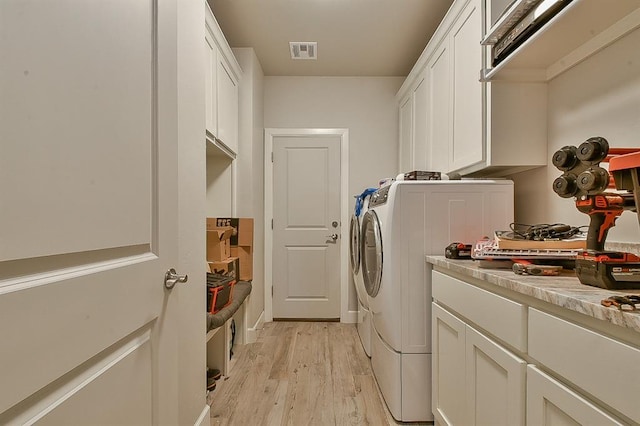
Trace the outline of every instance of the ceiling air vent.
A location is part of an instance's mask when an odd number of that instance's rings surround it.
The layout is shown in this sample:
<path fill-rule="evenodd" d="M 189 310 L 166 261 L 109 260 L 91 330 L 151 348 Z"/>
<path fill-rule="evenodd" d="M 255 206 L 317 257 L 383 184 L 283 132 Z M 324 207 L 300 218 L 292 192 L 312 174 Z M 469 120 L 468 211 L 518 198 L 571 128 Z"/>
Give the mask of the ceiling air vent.
<path fill-rule="evenodd" d="M 292 59 L 296 59 L 313 60 L 317 59 L 317 42 L 290 42 L 290 51 Z"/>

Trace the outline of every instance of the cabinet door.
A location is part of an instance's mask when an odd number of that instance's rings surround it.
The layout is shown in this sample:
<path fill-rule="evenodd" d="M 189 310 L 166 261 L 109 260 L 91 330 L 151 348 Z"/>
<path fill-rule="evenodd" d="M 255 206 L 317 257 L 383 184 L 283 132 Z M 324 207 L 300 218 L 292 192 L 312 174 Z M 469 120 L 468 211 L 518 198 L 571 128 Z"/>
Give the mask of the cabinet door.
<path fill-rule="evenodd" d="M 399 139 L 399 172 L 405 172 L 413 169 L 412 153 L 413 151 L 412 135 L 413 123 L 413 108 L 412 98 L 409 94 L 401 103 L 399 113 L 400 132 Z"/>
<path fill-rule="evenodd" d="M 590 425 L 620 425 L 624 424 L 615 419 L 598 407 L 551 377 L 542 372 L 534 366 L 530 365 L 527 372 L 527 424 L 543 426 L 550 425 L 559 426 Z"/>
<path fill-rule="evenodd" d="M 459 425 L 468 424 L 465 399 L 465 323 L 443 309 L 438 304 L 432 303 L 432 342 L 433 346 L 432 369 L 432 407 L 436 422 L 443 425 Z"/>
<path fill-rule="evenodd" d="M 501 346 L 486 337 L 467 325 L 466 332 L 467 411 L 472 414 L 468 424 L 473 425 L 503 425 L 508 426 L 523 425 L 525 418 L 525 390 L 526 362 Z"/>
<path fill-rule="evenodd" d="M 427 169 L 436 171 L 449 172 L 449 148 L 451 144 L 450 138 L 451 116 L 451 85 L 448 41 L 444 40 L 442 44 L 438 47 L 427 63 L 428 94 L 427 119 Z"/>
<path fill-rule="evenodd" d="M 218 54 L 216 45 L 213 37 L 207 29 L 205 32 L 205 48 L 206 52 L 205 61 L 205 104 L 206 126 L 206 130 L 212 134 L 217 136 L 217 119 L 216 88 L 217 56 Z"/>
<path fill-rule="evenodd" d="M 479 81 L 479 71 L 482 66 L 482 54 L 480 42 L 482 35 L 480 0 L 471 0 L 465 8 L 451 29 L 449 42 L 451 51 L 453 95 L 452 99 L 453 129 L 451 148 L 450 169 L 455 170 L 481 162 L 485 160 L 485 139 L 483 135 L 483 92 L 482 85 Z"/>
<path fill-rule="evenodd" d="M 238 86 L 236 81 L 233 76 L 229 66 L 226 62 L 222 55 L 218 55 L 217 62 L 217 94 L 218 132 L 217 137 L 233 151 L 237 153 L 238 117 L 239 113 L 238 104 Z"/>
<path fill-rule="evenodd" d="M 427 136 L 427 117 L 428 95 L 428 83 L 425 78 L 425 72 L 423 72 L 420 77 L 418 84 L 413 92 L 413 143 L 414 147 L 413 154 L 413 168 L 416 170 L 427 170 L 428 153 Z"/>

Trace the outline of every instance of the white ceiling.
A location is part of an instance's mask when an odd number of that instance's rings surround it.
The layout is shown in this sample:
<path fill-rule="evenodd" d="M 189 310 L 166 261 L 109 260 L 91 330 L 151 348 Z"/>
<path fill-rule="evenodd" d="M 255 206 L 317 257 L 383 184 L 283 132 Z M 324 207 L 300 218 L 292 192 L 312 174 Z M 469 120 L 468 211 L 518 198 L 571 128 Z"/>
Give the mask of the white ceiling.
<path fill-rule="evenodd" d="M 253 47 L 262 66 L 264 74 L 268 76 L 406 76 L 421 53 L 451 4 L 453 0 L 208 0 L 213 12 L 231 47 Z M 317 60 L 292 60 L 289 51 L 289 41 L 318 42 Z"/>

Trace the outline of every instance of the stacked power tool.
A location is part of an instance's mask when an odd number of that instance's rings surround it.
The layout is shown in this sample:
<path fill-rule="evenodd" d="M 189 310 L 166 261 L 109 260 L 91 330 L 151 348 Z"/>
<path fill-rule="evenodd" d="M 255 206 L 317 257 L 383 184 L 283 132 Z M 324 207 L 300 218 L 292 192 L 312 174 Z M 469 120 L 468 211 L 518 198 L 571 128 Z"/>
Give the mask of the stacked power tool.
<path fill-rule="evenodd" d="M 615 224 L 616 219 L 627 209 L 638 213 L 640 190 L 640 153 L 635 150 L 615 150 L 621 155 L 609 156 L 610 151 L 608 141 L 601 137 L 592 137 L 578 147 L 566 146 L 555 152 L 552 159 L 553 164 L 564 173 L 553 182 L 553 190 L 563 198 L 574 198 L 577 210 L 590 216 L 586 250 L 579 252 L 576 258 L 576 274 L 582 284 L 609 289 L 640 289 L 640 257 L 630 253 L 613 251 L 605 251 L 604 246 L 608 232 Z M 599 163 L 608 158 L 609 171 L 601 167 Z M 615 182 L 611 184 L 610 174 Z"/>

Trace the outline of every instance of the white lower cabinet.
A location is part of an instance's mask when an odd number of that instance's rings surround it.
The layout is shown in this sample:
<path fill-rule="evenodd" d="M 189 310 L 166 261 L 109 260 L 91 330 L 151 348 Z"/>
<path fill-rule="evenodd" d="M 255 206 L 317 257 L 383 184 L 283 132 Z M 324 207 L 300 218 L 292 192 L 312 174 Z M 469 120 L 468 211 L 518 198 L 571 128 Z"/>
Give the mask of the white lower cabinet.
<path fill-rule="evenodd" d="M 467 326 L 465 351 L 466 351 L 467 406 L 471 417 L 470 425 L 524 425 L 525 407 L 525 388 L 526 362 L 508 350 L 471 327 Z"/>
<path fill-rule="evenodd" d="M 640 352 L 638 348 L 627 344 L 575 323 L 537 309 L 529 308 L 529 355 L 548 370 L 562 377 L 579 389 L 608 405 L 636 422 L 640 424 L 640 407 L 638 400 L 640 393 Z"/>
<path fill-rule="evenodd" d="M 512 297 L 502 289 L 499 294 L 493 293 L 484 281 L 470 277 L 463 279 L 433 270 L 432 275 L 432 378 L 432 406 L 436 423 L 444 425 L 605 425 L 640 424 L 640 406 L 637 402 L 640 391 L 640 345 L 632 345 L 612 337 L 620 333 L 619 327 L 605 322 L 599 325 L 600 331 L 594 330 L 571 315 L 566 318 L 541 310 L 539 301 L 514 293 Z M 529 303 L 537 305 L 534 309 Z"/>
<path fill-rule="evenodd" d="M 433 384 L 434 388 L 433 397 L 434 415 L 438 423 L 450 425 L 524 425 L 525 405 L 525 380 L 526 362 L 511 352 L 482 334 L 436 304 L 433 304 Z"/>
<path fill-rule="evenodd" d="M 461 425 L 468 424 L 465 395 L 466 391 L 465 346 L 465 323 L 434 303 L 432 307 L 432 380 L 432 407 L 435 420 L 442 425 Z"/>
<path fill-rule="evenodd" d="M 557 380 L 541 371 L 533 365 L 529 365 L 527 370 L 527 425 L 554 426 L 592 425 L 596 426 L 613 425 L 621 425 L 625 424 L 610 416 L 600 408 L 567 387 Z"/>

